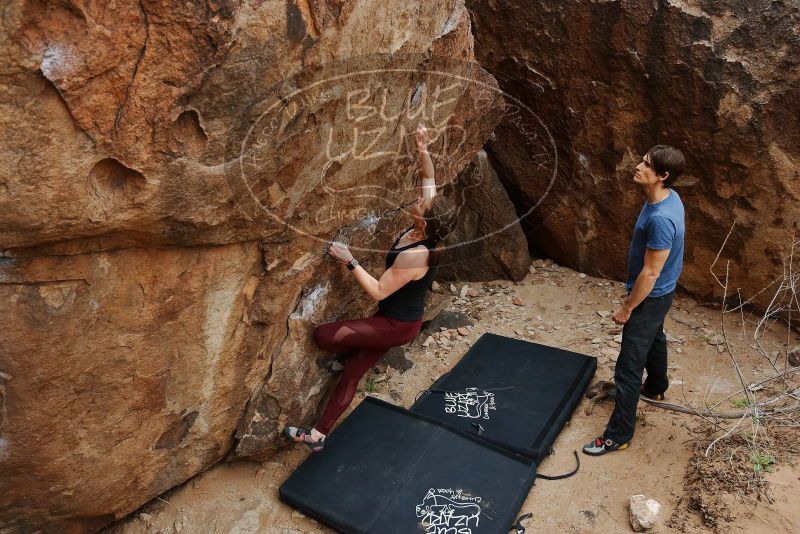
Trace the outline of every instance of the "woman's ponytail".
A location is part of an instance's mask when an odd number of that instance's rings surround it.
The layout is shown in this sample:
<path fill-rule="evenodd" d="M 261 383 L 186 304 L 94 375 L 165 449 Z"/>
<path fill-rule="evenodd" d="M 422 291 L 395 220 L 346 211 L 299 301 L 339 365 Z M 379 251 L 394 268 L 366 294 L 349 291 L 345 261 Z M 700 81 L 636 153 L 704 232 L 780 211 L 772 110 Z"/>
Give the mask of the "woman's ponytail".
<path fill-rule="evenodd" d="M 456 211 L 448 198 L 442 195 L 437 195 L 431 200 L 431 204 L 424 216 L 426 223 L 426 236 L 436 244 L 434 249 L 430 251 L 429 260 L 429 266 L 435 266 L 441 263 L 447 247 L 448 238 L 455 227 L 457 220 Z"/>

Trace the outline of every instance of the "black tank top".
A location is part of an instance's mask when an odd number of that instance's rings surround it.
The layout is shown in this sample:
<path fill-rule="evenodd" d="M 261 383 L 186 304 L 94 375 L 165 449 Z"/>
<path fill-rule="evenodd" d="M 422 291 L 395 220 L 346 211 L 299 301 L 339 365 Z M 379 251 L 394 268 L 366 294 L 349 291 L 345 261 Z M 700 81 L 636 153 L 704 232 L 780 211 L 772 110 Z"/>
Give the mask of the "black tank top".
<path fill-rule="evenodd" d="M 418 280 L 412 280 L 378 303 L 379 312 L 394 319 L 405 321 L 415 321 L 424 318 L 425 297 L 437 274 L 438 267 L 429 267 L 424 276 Z M 391 268 L 399 254 L 405 250 L 424 244 L 430 252 L 435 246 L 435 242 L 429 239 L 416 242 L 399 248 L 395 248 L 403 234 L 393 243 L 386 257 L 386 269 Z"/>

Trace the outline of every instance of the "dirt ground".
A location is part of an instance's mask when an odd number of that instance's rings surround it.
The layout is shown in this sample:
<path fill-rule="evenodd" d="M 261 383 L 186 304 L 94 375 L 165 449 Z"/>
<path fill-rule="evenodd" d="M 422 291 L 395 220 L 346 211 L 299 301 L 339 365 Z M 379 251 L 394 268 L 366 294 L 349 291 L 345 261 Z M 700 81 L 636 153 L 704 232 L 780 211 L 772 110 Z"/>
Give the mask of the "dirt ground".
<path fill-rule="evenodd" d="M 475 323 L 465 329 L 422 333 L 404 354 L 414 365 L 404 373 L 392 368 L 380 367 L 365 377 L 352 407 L 367 395 L 374 395 L 406 407 L 440 375 L 450 369 L 484 331 L 521 338 L 596 356 L 600 360 L 595 380 L 611 380 L 618 347 L 618 328 L 609 317 L 622 295 L 622 284 L 586 276 L 556 265 L 536 261 L 525 280 L 517 284 L 504 281 L 443 288 L 448 309 L 467 313 Z M 529 532 L 632 532 L 628 515 L 628 497 L 641 493 L 663 504 L 654 532 L 709 532 L 697 513 L 685 510 L 689 496 L 683 486 L 698 418 L 640 403 L 637 433 L 628 450 L 596 458 L 581 455 L 581 470 L 575 477 L 558 481 L 537 480 L 520 513 L 531 512 L 534 516 L 523 524 Z M 199 533 L 325 533 L 334 532 L 278 501 L 278 487 L 309 453 L 305 447 L 293 446 L 264 462 L 221 463 L 147 504 L 134 514 L 107 528 L 104 534 Z M 670 401 L 682 404 L 720 399 L 741 388 L 728 355 L 719 344 L 720 312 L 679 294 L 664 326 L 670 342 Z M 769 479 L 773 504 L 722 494 L 733 521 L 722 525 L 719 531 L 757 533 L 800 532 L 800 508 L 797 504 L 800 470 L 793 457 L 778 457 Z M 554 445 L 555 453 L 538 466 L 541 473 L 556 474 L 573 469 L 573 452 L 602 431 L 614 405 L 607 403 L 593 405 L 584 398 Z M 734 353 L 740 356 L 748 384 L 769 377 L 763 363 L 747 345 L 745 333 L 752 322 L 746 315 L 731 318 L 727 326 Z M 786 331 L 769 332 L 776 346 L 786 342 Z M 734 410 L 728 400 L 720 409 Z M 800 433 L 793 429 L 795 443 Z"/>

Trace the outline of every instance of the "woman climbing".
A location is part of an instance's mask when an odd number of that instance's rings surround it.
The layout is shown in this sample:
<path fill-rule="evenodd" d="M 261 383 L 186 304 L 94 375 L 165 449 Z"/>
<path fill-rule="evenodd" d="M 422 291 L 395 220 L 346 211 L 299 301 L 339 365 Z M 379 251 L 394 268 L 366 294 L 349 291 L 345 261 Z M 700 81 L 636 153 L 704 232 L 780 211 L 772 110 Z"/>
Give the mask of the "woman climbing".
<path fill-rule="evenodd" d="M 291 426 L 285 427 L 284 434 L 291 440 L 304 443 L 317 453 L 323 449 L 325 438 L 336 421 L 351 403 L 360 379 L 390 348 L 408 343 L 415 338 L 421 328 L 426 294 L 436 276 L 438 263 L 442 250 L 441 243 L 453 229 L 456 219 L 454 209 L 446 197 L 437 196 L 433 164 L 427 149 L 427 129 L 419 124 L 415 135 L 421 178 L 421 193 L 411 210 L 413 226 L 396 239 L 386 256 L 386 269 L 380 279 L 376 279 L 360 266 L 346 246 L 335 242 L 329 248 L 330 255 L 347 266 L 363 289 L 378 302 L 378 311 L 371 318 L 325 323 L 316 328 L 314 334 L 315 343 L 324 350 L 337 354 L 336 358 L 326 360 L 326 369 L 341 376 L 333 394 L 316 425 L 309 430 Z"/>

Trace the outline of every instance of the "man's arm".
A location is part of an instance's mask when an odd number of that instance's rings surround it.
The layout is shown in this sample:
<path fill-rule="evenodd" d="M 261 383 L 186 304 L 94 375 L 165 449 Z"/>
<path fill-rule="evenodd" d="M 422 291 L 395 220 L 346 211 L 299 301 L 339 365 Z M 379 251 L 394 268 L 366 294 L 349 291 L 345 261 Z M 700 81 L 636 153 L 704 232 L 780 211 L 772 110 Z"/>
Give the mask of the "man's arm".
<path fill-rule="evenodd" d="M 613 314 L 612 319 L 619 324 L 625 324 L 629 318 L 633 309 L 637 307 L 651 292 L 669 256 L 670 249 L 657 250 L 648 248 L 645 252 L 644 259 L 644 265 L 635 282 L 630 294 L 617 311 Z"/>

